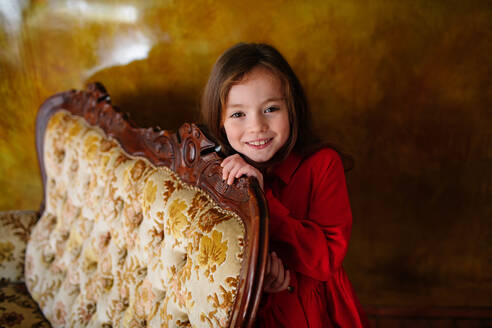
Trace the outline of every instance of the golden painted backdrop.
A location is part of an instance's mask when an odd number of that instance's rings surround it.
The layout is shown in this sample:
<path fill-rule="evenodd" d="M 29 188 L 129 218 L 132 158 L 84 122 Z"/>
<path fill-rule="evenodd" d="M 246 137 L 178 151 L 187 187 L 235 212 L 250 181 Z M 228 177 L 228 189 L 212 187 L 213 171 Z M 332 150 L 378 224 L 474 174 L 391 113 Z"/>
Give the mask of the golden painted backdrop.
<path fill-rule="evenodd" d="M 419 0 L 395 1 L 320 0 L 308 2 L 280 1 L 168 1 L 0 0 L 0 155 L 0 209 L 36 209 L 40 201 L 41 187 L 34 146 L 34 121 L 37 108 L 47 96 L 72 88 L 81 88 L 89 81 L 101 81 L 108 89 L 114 104 L 129 112 L 135 121 L 143 126 L 158 125 L 172 130 L 182 122 L 196 120 L 198 98 L 212 65 L 219 54 L 237 41 L 255 41 L 271 43 L 279 49 L 291 63 L 306 89 L 320 133 L 328 139 L 341 145 L 356 158 L 356 166 L 348 178 L 354 217 L 353 235 L 345 264 L 363 305 L 492 306 L 492 235 L 490 226 L 492 217 L 492 85 L 491 81 L 492 15 L 490 1 Z"/>

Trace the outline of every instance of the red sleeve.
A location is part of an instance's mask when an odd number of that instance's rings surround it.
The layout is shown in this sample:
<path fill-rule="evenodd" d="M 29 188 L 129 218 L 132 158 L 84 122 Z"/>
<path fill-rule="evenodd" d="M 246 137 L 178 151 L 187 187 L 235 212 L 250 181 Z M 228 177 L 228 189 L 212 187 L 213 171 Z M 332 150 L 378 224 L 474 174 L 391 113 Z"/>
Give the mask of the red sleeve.
<path fill-rule="evenodd" d="M 331 150 L 323 151 L 311 163 L 310 177 L 306 176 L 305 179 L 312 179 L 311 184 L 312 188 L 311 192 L 308 217 L 304 219 L 293 218 L 287 208 L 273 194 L 271 189 L 266 189 L 266 198 L 268 202 L 270 217 L 270 229 L 277 232 L 271 237 L 277 242 L 281 242 L 283 251 L 288 267 L 302 274 L 321 281 L 326 281 L 332 273 L 336 272 L 341 265 L 346 252 L 351 230 L 352 218 L 345 180 L 343 166 L 337 154 Z"/>

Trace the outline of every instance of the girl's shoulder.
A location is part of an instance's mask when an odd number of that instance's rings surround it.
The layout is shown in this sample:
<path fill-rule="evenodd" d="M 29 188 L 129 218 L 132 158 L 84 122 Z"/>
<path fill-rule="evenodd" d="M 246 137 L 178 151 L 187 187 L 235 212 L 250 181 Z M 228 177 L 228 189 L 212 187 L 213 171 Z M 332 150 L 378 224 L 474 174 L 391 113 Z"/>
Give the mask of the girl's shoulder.
<path fill-rule="evenodd" d="M 341 159 L 337 151 L 330 147 L 322 147 L 312 152 L 311 154 L 303 156 L 296 151 L 291 152 L 287 158 L 272 168 L 271 174 L 275 175 L 284 181 L 284 183 L 289 184 L 292 178 L 295 176 L 297 177 L 296 181 L 302 180 L 306 181 L 319 180 L 328 175 L 343 175 L 344 171 Z"/>
<path fill-rule="evenodd" d="M 323 171 L 330 168 L 335 169 L 342 169 L 343 172 L 343 166 L 341 158 L 337 151 L 330 147 L 326 146 L 319 149 L 308 155 L 303 158 L 301 165 L 304 166 L 311 167 L 314 169 Z"/>
<path fill-rule="evenodd" d="M 346 179 L 344 167 L 341 157 L 335 149 L 328 147 L 322 147 L 303 159 L 299 168 L 299 177 L 300 177 L 309 181 L 311 188 L 317 192 L 321 192 L 321 190 L 330 190 L 336 186 L 341 186 L 346 183 Z"/>

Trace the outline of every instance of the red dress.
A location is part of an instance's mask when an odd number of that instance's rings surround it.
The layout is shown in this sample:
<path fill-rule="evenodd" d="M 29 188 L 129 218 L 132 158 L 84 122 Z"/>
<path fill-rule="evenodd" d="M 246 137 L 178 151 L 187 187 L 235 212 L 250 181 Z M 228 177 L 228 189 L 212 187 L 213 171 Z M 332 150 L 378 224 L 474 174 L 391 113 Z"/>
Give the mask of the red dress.
<path fill-rule="evenodd" d="M 268 202 L 270 218 L 270 251 L 275 251 L 290 272 L 291 279 L 290 284 L 294 288 L 293 292 L 264 293 L 258 314 L 257 325 L 261 327 L 294 327 L 298 328 L 337 327 L 370 327 L 351 285 L 341 263 L 346 253 L 352 225 L 352 216 L 346 186 L 344 171 L 339 155 L 332 149 L 324 148 L 304 159 L 292 152 L 286 160 L 274 167 L 272 177 L 266 177 L 265 186 L 265 194 Z"/>

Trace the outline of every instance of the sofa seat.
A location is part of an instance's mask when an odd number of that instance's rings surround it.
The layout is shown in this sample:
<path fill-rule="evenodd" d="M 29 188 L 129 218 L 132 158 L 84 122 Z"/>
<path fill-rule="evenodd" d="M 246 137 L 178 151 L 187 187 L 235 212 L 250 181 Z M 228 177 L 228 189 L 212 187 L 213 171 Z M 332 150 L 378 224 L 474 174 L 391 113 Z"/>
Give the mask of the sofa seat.
<path fill-rule="evenodd" d="M 0 283 L 0 327 L 50 327 L 49 323 L 44 317 L 36 302 L 31 297 L 24 283 L 24 266 L 25 252 L 30 233 L 38 218 L 38 212 L 34 211 L 9 211 L 5 212 L 0 212 L 0 272 L 2 273 Z"/>
<path fill-rule="evenodd" d="M 48 321 L 44 317 L 36 302 L 31 297 L 24 283 L 21 282 L 17 283 L 10 282 L 8 283 L 0 283 L 0 309 L 1 313 L 0 318 L 0 327 L 10 328 L 19 327 L 19 328 L 32 327 L 36 327 L 40 328 L 45 327 L 51 327 Z"/>

